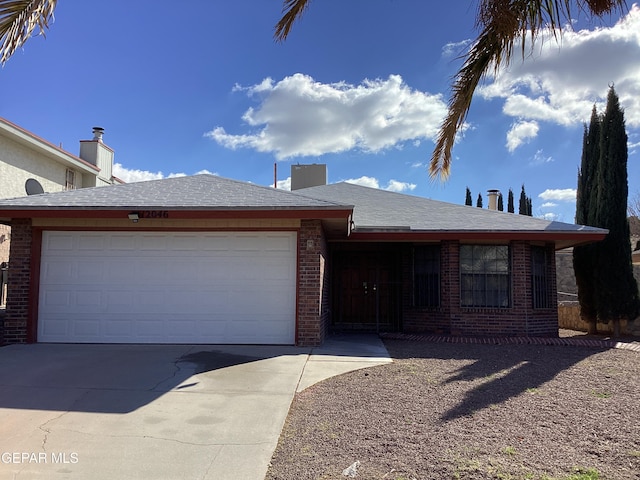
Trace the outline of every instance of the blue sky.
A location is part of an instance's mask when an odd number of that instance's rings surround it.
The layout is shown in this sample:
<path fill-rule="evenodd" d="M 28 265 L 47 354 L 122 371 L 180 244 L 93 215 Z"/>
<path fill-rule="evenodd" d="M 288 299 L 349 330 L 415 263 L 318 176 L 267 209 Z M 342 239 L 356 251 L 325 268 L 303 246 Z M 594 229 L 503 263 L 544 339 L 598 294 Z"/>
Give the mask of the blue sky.
<path fill-rule="evenodd" d="M 273 164 L 277 161 L 279 186 L 286 189 L 292 163 L 327 163 L 330 183 L 346 180 L 454 203 L 463 203 L 468 185 L 475 201 L 480 192 L 487 207 L 486 189 L 500 189 L 505 196 L 511 187 L 517 201 L 522 183 L 533 200 L 533 215 L 574 222 L 576 176 L 580 161 L 583 125 L 595 103 L 602 110 L 609 84 L 614 83 L 625 113 L 629 138 L 629 190 L 632 197 L 640 191 L 640 7 L 633 5 L 625 16 L 595 21 L 583 16 L 566 29 L 559 48 L 555 40 L 544 37 L 523 63 L 519 55 L 498 78 L 487 78 L 473 102 L 465 131 L 456 145 L 450 179 L 444 183 L 430 179 L 426 168 L 439 124 L 445 113 L 451 79 L 461 63 L 457 58 L 475 37 L 476 1 L 428 2 L 421 0 L 315 0 L 284 44 L 273 41 L 273 28 L 281 13 L 282 0 L 194 0 L 176 8 L 176 2 L 116 1 L 59 2 L 53 24 L 45 37 L 34 37 L 0 70 L 0 115 L 77 155 L 79 139 L 90 139 L 93 125 L 105 128 L 104 142 L 115 150 L 116 174 L 128 182 L 204 171 L 263 185 L 273 185 Z"/>

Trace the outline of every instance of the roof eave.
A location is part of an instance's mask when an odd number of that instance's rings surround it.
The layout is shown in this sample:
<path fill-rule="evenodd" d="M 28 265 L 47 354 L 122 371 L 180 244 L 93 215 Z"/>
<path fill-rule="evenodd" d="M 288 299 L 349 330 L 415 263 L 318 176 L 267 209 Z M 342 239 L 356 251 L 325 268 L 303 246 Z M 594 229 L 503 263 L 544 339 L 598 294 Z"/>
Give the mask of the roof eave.
<path fill-rule="evenodd" d="M 35 149 L 52 159 L 67 166 L 70 166 L 89 173 L 95 174 L 100 172 L 100 168 L 76 156 L 22 128 L 3 118 L 0 118 L 0 130 L 4 132 L 11 138 L 19 144 Z"/>
<path fill-rule="evenodd" d="M 38 218 L 127 218 L 128 214 L 132 212 L 140 213 L 143 218 L 197 219 L 208 218 L 289 218 L 312 219 L 349 219 L 352 211 L 351 209 L 346 209 L 326 207 L 312 208 L 295 207 L 291 208 L 282 207 L 238 208 L 201 208 L 154 206 L 123 206 L 121 207 L 53 207 L 36 209 L 27 207 L 7 209 L 0 209 L 0 221 L 9 221 L 13 219 Z"/>
<path fill-rule="evenodd" d="M 595 231 L 561 231 L 549 230 L 545 231 L 537 230 L 527 231 L 523 230 L 511 231 L 463 230 L 436 230 L 432 231 L 400 230 L 395 231 L 367 229 L 356 229 L 351 232 L 349 241 L 394 241 L 405 242 L 410 241 L 414 242 L 448 240 L 473 241 L 503 241 L 522 240 L 552 242 L 556 244 L 557 249 L 600 241 L 606 237 L 608 231 L 603 229 Z"/>

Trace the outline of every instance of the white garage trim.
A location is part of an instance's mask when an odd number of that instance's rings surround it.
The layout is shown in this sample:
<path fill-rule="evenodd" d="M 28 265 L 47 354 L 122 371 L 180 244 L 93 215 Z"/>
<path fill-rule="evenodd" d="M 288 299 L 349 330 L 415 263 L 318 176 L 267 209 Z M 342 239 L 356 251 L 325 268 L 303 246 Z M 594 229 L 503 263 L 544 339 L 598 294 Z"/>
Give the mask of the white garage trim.
<path fill-rule="evenodd" d="M 295 344 L 295 333 L 297 233 L 292 232 L 124 232 L 44 231 L 42 237 L 37 338 L 39 342 L 108 343 L 190 343 Z"/>

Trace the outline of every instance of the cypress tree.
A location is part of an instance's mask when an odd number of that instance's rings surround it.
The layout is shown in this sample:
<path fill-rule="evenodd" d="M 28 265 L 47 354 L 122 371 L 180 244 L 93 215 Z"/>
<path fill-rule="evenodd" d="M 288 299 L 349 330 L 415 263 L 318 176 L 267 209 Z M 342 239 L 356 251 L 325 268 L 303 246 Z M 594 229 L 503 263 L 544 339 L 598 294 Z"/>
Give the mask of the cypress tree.
<path fill-rule="evenodd" d="M 465 205 L 470 206 L 472 206 L 472 197 L 470 189 L 467 186 L 466 191 Z"/>
<path fill-rule="evenodd" d="M 483 206 L 483 200 L 481 194 L 479 194 L 477 200 L 476 206 L 479 208 L 482 208 Z"/>
<path fill-rule="evenodd" d="M 512 189 L 510 187 L 508 194 L 508 212 L 510 213 L 514 213 L 514 197 Z"/>
<path fill-rule="evenodd" d="M 614 334 L 619 335 L 619 319 L 634 320 L 640 311 L 640 301 L 637 284 L 633 275 L 629 229 L 627 214 L 628 183 L 627 176 L 627 164 L 628 156 L 624 114 L 620 106 L 618 97 L 612 86 L 608 94 L 606 110 L 602 118 L 599 147 L 600 159 L 597 170 L 597 177 L 595 221 L 596 226 L 608 229 L 610 234 L 598 245 L 596 279 L 598 320 L 603 323 L 614 322 Z"/>
<path fill-rule="evenodd" d="M 528 215 L 529 207 L 528 209 L 529 204 L 529 200 L 526 194 L 524 185 L 523 183 L 519 200 L 519 214 L 524 215 Z"/>
<path fill-rule="evenodd" d="M 602 120 L 598 114 L 594 105 L 592 112 L 589 126 L 584 126 L 582 155 L 580 168 L 578 172 L 575 222 L 580 225 L 586 225 L 595 226 L 596 184 L 596 174 L 598 169 L 600 133 Z M 597 248 L 596 243 L 573 247 L 573 263 L 578 291 L 578 299 L 580 307 L 580 316 L 589 326 L 589 333 L 596 333 L 597 329 L 596 280 L 595 276 Z"/>
<path fill-rule="evenodd" d="M 498 211 L 504 211 L 503 197 L 501 193 L 499 193 L 498 198 L 497 207 Z"/>

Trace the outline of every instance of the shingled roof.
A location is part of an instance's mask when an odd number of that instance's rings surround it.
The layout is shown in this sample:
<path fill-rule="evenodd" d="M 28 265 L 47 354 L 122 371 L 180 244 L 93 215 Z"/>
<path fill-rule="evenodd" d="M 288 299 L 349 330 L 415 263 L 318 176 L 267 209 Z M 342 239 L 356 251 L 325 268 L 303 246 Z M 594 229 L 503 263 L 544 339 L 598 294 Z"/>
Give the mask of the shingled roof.
<path fill-rule="evenodd" d="M 93 211 L 111 211 L 114 217 L 122 210 L 163 210 L 193 212 L 228 212 L 224 215 L 236 215 L 232 212 L 274 212 L 298 212 L 324 219 L 328 234 L 342 238 L 348 234 L 347 219 L 352 212 L 351 240 L 382 240 L 415 241 L 446 238 L 505 239 L 527 238 L 555 242 L 558 249 L 604 238 L 608 230 L 453 204 L 346 183 L 340 183 L 307 188 L 291 192 L 206 174 L 125 184 L 82 189 L 0 200 L 0 222 L 19 217 L 37 217 L 42 212 L 47 215 L 65 215 L 68 210 L 85 217 L 92 215 Z M 329 218 L 340 219 L 340 225 L 330 223 Z"/>
<path fill-rule="evenodd" d="M 332 201 L 303 196 L 290 192 L 225 178 L 208 174 L 181 177 L 67 191 L 0 200 L 0 217 L 3 210 L 50 210 L 54 209 L 71 210 L 99 209 L 108 210 L 116 209 L 209 210 L 246 210 L 311 209 L 350 210 L 351 206 L 337 203 Z"/>
<path fill-rule="evenodd" d="M 296 190 L 297 193 L 314 198 L 354 205 L 352 232 L 468 232 L 495 232 L 499 233 L 538 232 L 552 235 L 561 233 L 581 235 L 606 235 L 607 230 L 591 227 L 565 223 L 462 205 L 458 205 L 405 194 L 396 193 L 347 183 L 339 183 Z"/>

